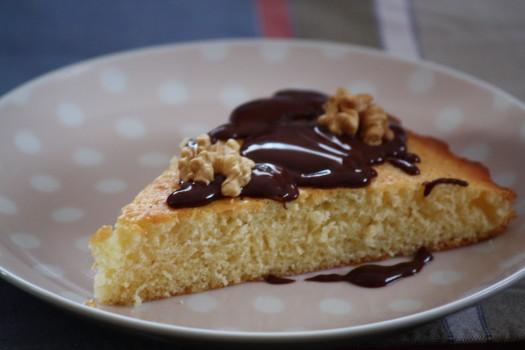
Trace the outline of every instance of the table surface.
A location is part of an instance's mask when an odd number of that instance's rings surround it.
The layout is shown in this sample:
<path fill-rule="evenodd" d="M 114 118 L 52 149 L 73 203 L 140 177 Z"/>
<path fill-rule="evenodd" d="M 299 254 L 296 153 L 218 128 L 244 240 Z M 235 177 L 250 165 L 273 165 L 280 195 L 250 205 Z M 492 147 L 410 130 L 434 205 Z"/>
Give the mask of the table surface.
<path fill-rule="evenodd" d="M 284 0 L 174 1 L 142 2 L 138 0 L 88 1 L 56 0 L 52 2 L 3 0 L 0 5 L 0 95 L 30 79 L 61 66 L 111 52 L 151 45 L 202 39 L 252 37 L 293 37 L 344 42 L 378 48 L 399 56 L 427 59 L 462 70 L 500 87 L 521 99 L 525 100 L 525 43 L 525 2 L 518 0 L 440 0 L 378 0 L 374 1 L 334 0 L 327 2 L 312 0 Z M 124 333 L 76 316 L 47 304 L 0 280 L 0 349 L 52 348 L 76 349 L 87 348 L 110 349 L 157 348 L 183 348 L 196 345 L 180 340 L 170 345 L 141 335 Z M 320 347 L 349 348 L 355 346 L 422 346 L 430 344 L 458 344 L 485 343 L 488 348 L 495 342 L 525 342 L 525 281 L 521 281 L 506 290 L 472 307 L 428 324 L 393 334 L 383 335 L 377 339 L 308 344 L 309 348 Z"/>

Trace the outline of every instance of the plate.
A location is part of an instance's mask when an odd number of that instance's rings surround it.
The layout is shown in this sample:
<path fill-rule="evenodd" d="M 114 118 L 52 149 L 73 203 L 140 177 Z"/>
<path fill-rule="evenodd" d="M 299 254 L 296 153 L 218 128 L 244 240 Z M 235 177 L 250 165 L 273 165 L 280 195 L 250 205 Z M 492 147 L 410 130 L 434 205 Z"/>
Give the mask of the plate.
<path fill-rule="evenodd" d="M 236 40 L 206 42 L 156 47 L 107 56 L 73 65 L 38 78 L 5 95 L 0 101 L 1 130 L 0 134 L 0 262 L 3 277 L 39 297 L 77 313 L 121 326 L 155 334 L 229 340 L 291 340 L 365 335 L 420 323 L 446 314 L 475 302 L 505 287 L 522 276 L 525 268 L 525 243 L 522 216 L 517 217 L 504 236 L 473 246 L 435 254 L 435 260 L 417 275 L 384 288 L 368 289 L 342 284 L 298 283 L 278 286 L 255 282 L 202 293 L 149 302 L 137 307 L 87 307 L 82 302 L 92 297 L 93 274 L 87 244 L 88 238 L 100 225 L 113 223 L 121 207 L 166 167 L 183 137 L 202 133 L 225 121 L 233 107 L 249 99 L 268 95 L 284 87 L 305 88 L 332 92 L 339 86 L 346 86 L 353 92 L 370 92 L 390 112 L 400 117 L 407 128 L 445 139 L 461 155 L 486 163 L 499 184 L 513 187 L 522 198 L 525 191 L 525 165 L 511 155 L 525 153 L 525 109 L 523 104 L 503 91 L 466 75 L 429 63 L 408 61 L 388 56 L 378 51 L 331 43 L 290 40 Z M 521 198 L 516 205 L 522 215 L 525 202 Z"/>

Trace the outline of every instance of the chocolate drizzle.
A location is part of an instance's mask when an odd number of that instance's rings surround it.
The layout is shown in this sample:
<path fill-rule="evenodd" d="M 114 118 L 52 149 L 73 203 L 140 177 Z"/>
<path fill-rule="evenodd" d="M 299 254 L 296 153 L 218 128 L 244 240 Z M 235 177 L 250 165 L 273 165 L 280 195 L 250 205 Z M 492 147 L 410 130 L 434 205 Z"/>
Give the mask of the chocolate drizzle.
<path fill-rule="evenodd" d="M 385 286 L 401 278 L 414 275 L 422 269 L 424 265 L 431 261 L 433 258 L 432 254 L 425 248 L 420 248 L 417 252 L 413 260 L 389 266 L 377 265 L 370 264 L 357 267 L 344 275 L 336 274 L 322 274 L 306 279 L 306 281 L 325 282 L 346 282 L 363 287 L 374 288 Z"/>
<path fill-rule="evenodd" d="M 257 163 L 252 171 L 252 180 L 241 190 L 241 196 L 257 198 L 269 198 L 283 203 L 297 198 L 299 194 L 297 186 L 290 177 L 285 169 L 277 167 L 271 164 L 263 163 Z M 181 181 L 179 189 L 170 194 L 167 199 L 167 204 L 173 209 L 203 206 L 217 199 L 224 198 L 221 192 L 221 185 L 225 178 L 223 175 L 216 175 L 213 181 L 207 185 L 202 182 L 187 182 Z"/>
<path fill-rule="evenodd" d="M 418 167 L 412 163 L 404 159 L 399 158 L 395 158 L 389 157 L 388 162 L 392 165 L 398 168 L 411 175 L 419 175 L 420 171 Z"/>
<path fill-rule="evenodd" d="M 355 188 L 367 186 L 377 174 L 373 166 L 387 161 L 410 175 L 419 175 L 419 170 L 415 164 L 420 160 L 415 154 L 407 153 L 406 144 L 407 134 L 394 117 L 389 117 L 390 127 L 394 134 L 394 139 L 374 147 L 365 143 L 360 138 L 348 135 L 335 135 L 317 123 L 317 118 L 324 112 L 323 105 L 327 99 L 326 95 L 313 91 L 291 90 L 282 90 L 271 97 L 252 101 L 235 108 L 230 117 L 230 122 L 216 128 L 209 133 L 212 141 L 234 138 L 243 140 L 241 154 L 257 163 L 252 172 L 251 181 L 243 188 L 241 196 L 273 199 L 282 202 L 292 201 L 298 197 L 298 186 L 320 188 L 348 187 Z M 220 193 L 220 183 L 218 175 L 207 190 L 203 184 L 181 183 L 180 188 L 168 197 L 168 205 L 173 208 L 200 206 L 222 197 Z"/>
<path fill-rule="evenodd" d="M 287 284 L 294 283 L 295 281 L 295 280 L 287 278 L 277 276 L 273 275 L 269 275 L 264 278 L 266 283 L 279 285 L 283 284 Z"/>
<path fill-rule="evenodd" d="M 440 184 L 447 184 L 459 186 L 466 187 L 468 186 L 468 182 L 460 179 L 450 178 L 439 178 L 432 181 L 423 183 L 424 187 L 424 195 L 425 197 L 429 195 L 433 191 L 434 187 Z"/>

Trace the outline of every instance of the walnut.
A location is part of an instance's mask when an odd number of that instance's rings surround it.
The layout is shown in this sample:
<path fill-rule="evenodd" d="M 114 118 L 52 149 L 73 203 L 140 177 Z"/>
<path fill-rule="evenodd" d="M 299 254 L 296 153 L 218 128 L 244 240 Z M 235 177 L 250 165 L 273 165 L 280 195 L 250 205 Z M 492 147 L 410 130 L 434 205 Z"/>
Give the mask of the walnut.
<path fill-rule="evenodd" d="M 348 91 L 340 87 L 337 91 L 335 96 L 330 97 L 324 107 L 325 113 L 318 118 L 318 122 L 322 125 L 326 126 L 331 132 L 338 135 L 347 134 L 354 135 L 357 133 L 359 125 L 359 116 L 358 112 L 354 107 L 354 102 L 349 99 Z"/>
<path fill-rule="evenodd" d="M 178 161 L 178 166 L 180 178 L 185 181 L 199 181 L 208 184 L 215 178 L 215 174 L 221 174 L 227 177 L 221 185 L 221 192 L 224 196 L 233 197 L 237 196 L 241 193 L 242 187 L 249 183 L 251 176 L 251 170 L 255 164 L 253 161 L 240 155 L 240 145 L 235 139 L 230 139 L 225 142 L 221 141 L 212 144 L 208 134 L 199 135 L 195 140 L 189 140 L 182 149 L 180 158 Z"/>
<path fill-rule="evenodd" d="M 394 137 L 394 133 L 389 127 L 388 122 L 388 118 L 386 114 L 382 108 L 372 103 L 369 108 L 364 111 L 362 119 L 362 127 L 360 133 L 362 138 L 364 142 L 370 145 L 380 145 L 384 139 L 388 140 L 392 140 Z"/>
<path fill-rule="evenodd" d="M 391 140 L 394 135 L 388 124 L 388 118 L 383 109 L 372 103 L 373 97 L 368 94 L 364 94 L 350 95 L 346 89 L 342 88 L 338 88 L 335 95 L 329 98 L 324 107 L 325 113 L 318 118 L 318 122 L 326 127 L 333 133 L 339 135 L 344 134 L 361 137 L 365 143 L 372 145 L 380 145 L 384 139 Z"/>

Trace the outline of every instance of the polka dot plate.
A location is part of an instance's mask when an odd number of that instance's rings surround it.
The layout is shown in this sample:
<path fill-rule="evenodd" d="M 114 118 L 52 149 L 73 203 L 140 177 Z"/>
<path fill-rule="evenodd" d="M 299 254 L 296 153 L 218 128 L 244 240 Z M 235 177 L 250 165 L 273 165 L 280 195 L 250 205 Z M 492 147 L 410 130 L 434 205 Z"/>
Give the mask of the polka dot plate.
<path fill-rule="evenodd" d="M 2 277 L 39 297 L 78 313 L 125 327 L 166 336 L 182 336 L 230 340 L 282 340 L 364 335 L 419 323 L 459 309 L 503 288 L 521 276 L 525 267 L 524 223 L 525 165 L 512 155 L 525 153 L 525 109 L 523 104 L 499 89 L 463 74 L 429 63 L 401 60 L 376 51 L 338 44 L 304 41 L 241 40 L 184 44 L 132 51 L 83 62 L 45 75 L 10 92 L 0 100 L 0 261 Z M 92 297 L 93 274 L 87 244 L 88 238 L 100 225 L 113 223 L 122 205 L 133 199 L 134 195 L 165 168 L 183 137 L 198 134 L 226 121 L 231 108 L 248 99 L 268 95 L 284 87 L 308 88 L 331 92 L 344 85 L 354 92 L 370 92 L 390 112 L 400 117 L 408 128 L 444 139 L 461 155 L 487 164 L 497 182 L 515 189 L 518 194 L 517 210 L 520 214 L 504 236 L 474 246 L 435 254 L 435 260 L 419 274 L 385 288 L 365 289 L 343 283 L 321 284 L 299 282 L 288 285 L 249 283 L 212 291 L 146 303 L 138 307 L 87 307 L 82 302 Z"/>

